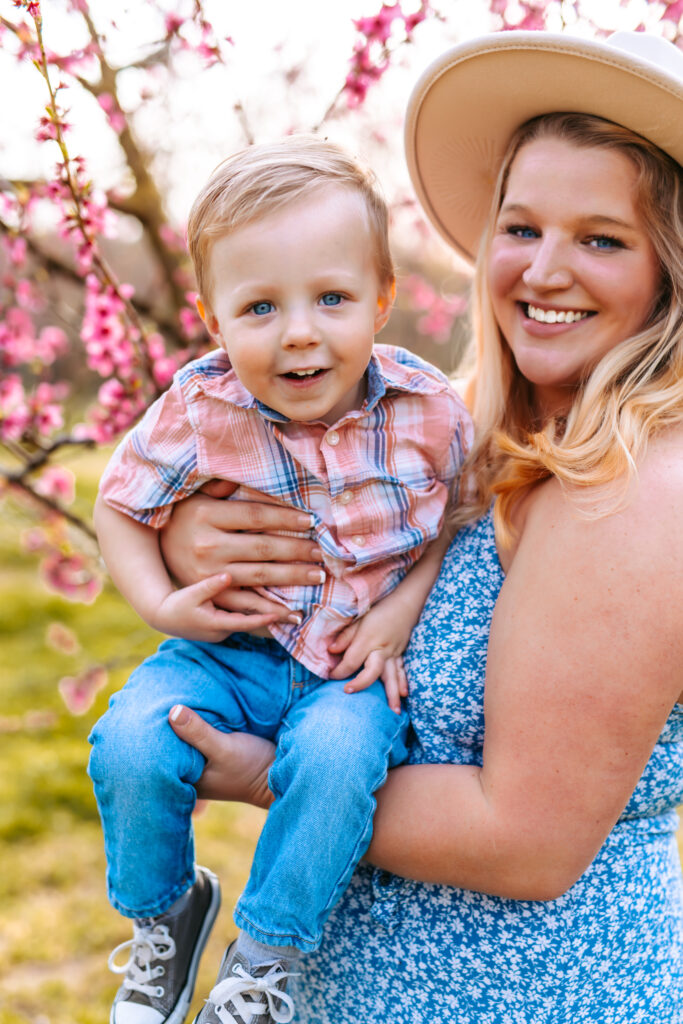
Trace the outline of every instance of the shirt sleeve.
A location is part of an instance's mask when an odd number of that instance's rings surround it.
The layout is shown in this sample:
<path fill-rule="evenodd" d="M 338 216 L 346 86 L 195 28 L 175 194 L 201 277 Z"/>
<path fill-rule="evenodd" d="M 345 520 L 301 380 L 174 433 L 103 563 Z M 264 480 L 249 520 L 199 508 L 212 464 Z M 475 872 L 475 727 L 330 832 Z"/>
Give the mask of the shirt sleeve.
<path fill-rule="evenodd" d="M 459 475 L 463 463 L 473 442 L 474 430 L 472 420 L 463 400 L 449 385 L 447 394 L 450 404 L 451 410 L 449 443 L 439 459 L 435 461 L 434 469 L 438 479 L 450 487 Z"/>
<path fill-rule="evenodd" d="M 155 529 L 159 529 L 169 520 L 172 505 L 193 493 L 208 479 L 198 475 L 196 438 L 184 395 L 180 386 L 175 384 L 148 409 L 142 420 L 129 432 L 116 449 L 101 480 L 99 492 L 104 501 L 113 508 Z"/>

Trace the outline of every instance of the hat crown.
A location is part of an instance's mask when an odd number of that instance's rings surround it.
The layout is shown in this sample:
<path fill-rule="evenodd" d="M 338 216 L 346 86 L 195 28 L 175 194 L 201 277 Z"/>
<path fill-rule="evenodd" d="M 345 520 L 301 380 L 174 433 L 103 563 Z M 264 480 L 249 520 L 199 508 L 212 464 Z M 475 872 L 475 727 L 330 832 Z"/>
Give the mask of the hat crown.
<path fill-rule="evenodd" d="M 663 37 L 643 32 L 619 31 L 611 34 L 607 39 L 606 43 L 628 55 L 655 66 L 660 72 L 665 72 L 683 84 L 683 52 L 677 47 Z"/>

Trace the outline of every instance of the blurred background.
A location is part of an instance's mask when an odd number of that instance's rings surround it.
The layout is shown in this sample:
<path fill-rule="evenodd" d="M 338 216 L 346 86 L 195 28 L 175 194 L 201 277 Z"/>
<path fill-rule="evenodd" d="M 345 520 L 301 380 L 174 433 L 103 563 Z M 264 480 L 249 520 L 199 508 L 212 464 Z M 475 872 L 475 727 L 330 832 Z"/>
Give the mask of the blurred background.
<path fill-rule="evenodd" d="M 127 925 L 107 906 L 101 834 L 86 768 L 88 731 L 130 671 L 160 640 L 118 598 L 100 564 L 91 526 L 91 510 L 100 474 L 116 439 L 166 386 L 177 368 L 208 348 L 194 309 L 194 286 L 184 249 L 184 221 L 195 194 L 217 161 L 241 147 L 296 131 L 316 131 L 350 148 L 376 168 L 392 207 L 393 244 L 399 271 L 396 309 L 380 340 L 414 349 L 449 373 L 457 372 L 467 340 L 467 267 L 458 263 L 421 217 L 408 182 L 402 151 L 402 118 L 407 96 L 419 72 L 447 46 L 477 33 L 518 28 L 601 36 L 617 28 L 647 28 L 680 43 L 683 2 L 507 0 L 402 0 L 386 5 L 376 0 L 258 0 L 236 5 L 213 0 L 0 0 L 0 644 L 0 1024 L 85 1024 L 106 1020 L 117 981 L 105 968 L 109 951 L 128 936 Z M 196 818 L 198 857 L 221 875 L 225 903 L 196 990 L 208 991 L 224 944 L 233 932 L 230 910 L 246 876 L 262 813 L 235 805 L 213 805 Z"/>

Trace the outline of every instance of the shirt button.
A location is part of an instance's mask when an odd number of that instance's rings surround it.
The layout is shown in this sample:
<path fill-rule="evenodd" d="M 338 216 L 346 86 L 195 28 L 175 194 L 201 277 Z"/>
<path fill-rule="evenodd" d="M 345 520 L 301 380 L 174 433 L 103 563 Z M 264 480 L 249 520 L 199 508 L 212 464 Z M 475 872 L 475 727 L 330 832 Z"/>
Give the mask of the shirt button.
<path fill-rule="evenodd" d="M 332 446 L 336 446 L 340 440 L 340 434 L 336 431 L 333 430 L 326 433 L 325 438 L 328 444 Z"/>
<path fill-rule="evenodd" d="M 360 535 L 357 535 L 352 538 L 352 541 L 355 546 L 362 547 L 366 544 L 366 538 Z"/>
<path fill-rule="evenodd" d="M 353 494 L 350 490 L 346 490 L 340 495 L 339 500 L 342 505 L 346 505 L 351 502 L 352 498 L 353 498 Z"/>

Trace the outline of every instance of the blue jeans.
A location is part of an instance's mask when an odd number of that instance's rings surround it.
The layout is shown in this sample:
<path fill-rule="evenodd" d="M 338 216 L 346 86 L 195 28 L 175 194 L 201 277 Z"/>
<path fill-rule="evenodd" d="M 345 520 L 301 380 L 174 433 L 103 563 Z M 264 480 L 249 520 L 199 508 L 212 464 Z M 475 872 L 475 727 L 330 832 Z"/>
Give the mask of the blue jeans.
<path fill-rule="evenodd" d="M 276 755 L 268 783 L 275 796 L 259 840 L 249 880 L 235 910 L 235 922 L 256 940 L 273 945 L 293 945 L 307 952 L 319 946 L 323 924 L 370 842 L 375 804 L 373 794 L 383 783 L 388 769 L 406 758 L 407 716 L 390 710 L 380 681 L 360 693 L 344 694 L 344 681 L 324 681 L 290 657 L 276 641 L 237 633 L 220 645 L 170 639 L 137 669 L 93 729 L 89 770 L 103 823 L 109 898 L 115 908 L 128 917 L 152 917 L 164 912 L 194 882 L 194 855 L 191 814 L 196 799 L 195 786 L 205 765 L 201 754 L 177 737 L 167 722 L 171 706 L 184 703 L 222 731 L 246 731 L 277 742 Z"/>

